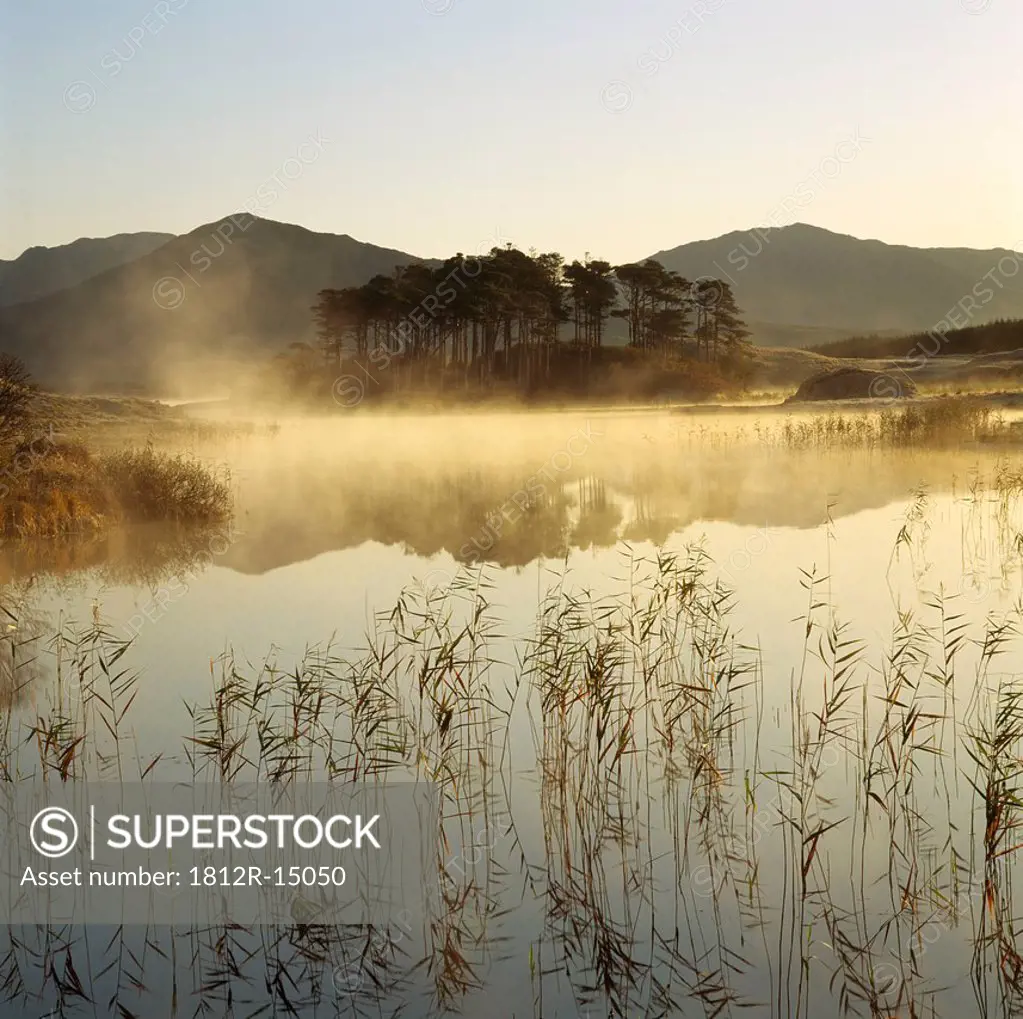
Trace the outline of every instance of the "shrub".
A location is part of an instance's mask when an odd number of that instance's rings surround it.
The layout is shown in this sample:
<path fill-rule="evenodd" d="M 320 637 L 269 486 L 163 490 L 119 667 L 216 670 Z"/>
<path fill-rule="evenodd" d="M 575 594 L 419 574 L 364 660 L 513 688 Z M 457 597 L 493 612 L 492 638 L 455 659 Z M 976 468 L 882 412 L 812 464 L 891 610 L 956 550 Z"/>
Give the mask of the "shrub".
<path fill-rule="evenodd" d="M 35 448 L 22 444 L 14 448 L 14 456 L 4 456 L 4 468 L 0 476 L 0 535 L 23 537 L 49 537 L 97 531 L 114 522 L 174 521 L 189 524 L 215 524 L 230 518 L 230 484 L 202 461 L 153 451 L 152 447 L 125 450 L 97 458 L 79 443 L 57 441 Z"/>
<path fill-rule="evenodd" d="M 12 457 L 7 458 L 0 488 L 0 533 L 6 536 L 31 537 L 49 537 L 96 530 L 119 513 L 112 491 L 85 447 L 76 443 L 59 442 L 49 444 L 39 450 L 16 447 Z"/>
<path fill-rule="evenodd" d="M 110 486 L 125 517 L 134 521 L 174 520 L 179 522 L 202 523 L 216 522 L 229 518 L 231 500 L 228 482 L 206 464 L 196 458 L 157 452 L 149 444 L 141 449 L 128 449 L 105 455 L 100 462 L 103 475 Z"/>
<path fill-rule="evenodd" d="M 18 357 L 5 353 L 0 353 L 0 447 L 6 448 L 20 437 L 30 416 L 37 390 L 24 363 Z"/>

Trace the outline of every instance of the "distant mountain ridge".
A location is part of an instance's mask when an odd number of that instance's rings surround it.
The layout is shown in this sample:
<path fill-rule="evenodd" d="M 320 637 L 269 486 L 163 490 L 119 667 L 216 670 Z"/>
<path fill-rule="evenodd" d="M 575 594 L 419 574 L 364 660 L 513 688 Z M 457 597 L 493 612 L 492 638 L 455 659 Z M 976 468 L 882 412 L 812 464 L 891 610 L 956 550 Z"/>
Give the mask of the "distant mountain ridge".
<path fill-rule="evenodd" d="M 68 244 L 51 248 L 38 246 L 29 248 L 14 260 L 0 260 L 0 306 L 33 300 L 79 284 L 112 268 L 125 264 L 148 254 L 174 238 L 173 234 L 153 232 L 122 233 L 106 238 L 81 238 Z"/>
<path fill-rule="evenodd" d="M 295 342 L 316 342 L 311 308 L 320 289 L 359 285 L 404 263 L 437 261 L 353 239 L 239 213 L 204 225 L 184 235 L 124 234 L 102 240 L 84 239 L 56 249 L 31 249 L 13 261 L 0 263 L 0 294 L 36 292 L 36 297 L 0 307 L 0 349 L 21 355 L 39 380 L 48 386 L 107 392 L 168 392 L 166 381 L 175 379 L 183 390 L 197 377 L 204 383 L 229 379 L 240 361 L 259 361 Z M 732 233 L 660 252 L 652 256 L 692 281 L 708 274 L 730 280 L 756 342 L 766 346 L 815 346 L 849 336 L 903 334 L 932 328 L 969 295 L 974 296 L 969 325 L 1001 318 L 1023 318 L 1023 272 L 1019 272 L 1021 257 L 1008 250 L 920 249 L 855 238 L 799 223 L 788 227 Z M 980 300 L 983 287 L 991 291 L 990 300 Z"/>
<path fill-rule="evenodd" d="M 917 248 L 852 237 L 804 224 L 731 233 L 714 239 L 689 243 L 651 256 L 691 280 L 707 274 L 729 279 L 747 319 L 772 327 L 808 327 L 847 335 L 925 330 L 939 323 L 960 300 L 974 294 L 973 323 L 1023 316 L 1023 257 L 1007 249 Z M 993 292 L 985 304 L 977 292 L 987 288 Z M 984 274 L 995 273 L 985 286 Z M 1004 274 L 997 268 L 1006 258 Z"/>
<path fill-rule="evenodd" d="M 210 373 L 228 376 L 233 363 L 263 358 L 294 342 L 316 341 L 311 309 L 319 289 L 362 284 L 375 274 L 391 273 L 396 265 L 418 260 L 411 254 L 358 241 L 347 235 L 325 234 L 239 212 L 176 237 L 149 253 L 70 288 L 30 302 L 0 308 L 0 348 L 20 355 L 43 384 L 97 391 L 161 389 L 160 382 L 172 376 L 182 383 L 197 375 L 206 382 Z"/>

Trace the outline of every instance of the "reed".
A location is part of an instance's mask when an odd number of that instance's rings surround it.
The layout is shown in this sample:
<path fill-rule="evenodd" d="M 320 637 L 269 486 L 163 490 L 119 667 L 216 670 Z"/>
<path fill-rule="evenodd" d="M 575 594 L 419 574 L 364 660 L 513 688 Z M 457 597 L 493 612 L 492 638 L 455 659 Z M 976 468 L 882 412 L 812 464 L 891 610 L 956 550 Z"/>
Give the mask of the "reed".
<path fill-rule="evenodd" d="M 17 452 L 4 473 L 3 496 L 0 502 L 0 535 L 7 538 L 34 539 L 98 533 L 120 522 L 170 521 L 208 526 L 231 517 L 230 477 L 202 461 L 179 453 L 174 455 L 157 451 L 150 445 L 96 456 L 80 443 L 57 441 L 23 456 Z"/>
<path fill-rule="evenodd" d="M 932 591 L 912 611 L 896 602 L 886 647 L 841 619 L 827 574 L 811 566 L 801 572 L 803 610 L 791 623 L 799 651 L 790 662 L 769 661 L 734 621 L 741 595 L 700 543 L 647 557 L 625 543 L 612 592 L 580 590 L 567 566 L 552 571 L 528 633 L 510 633 L 495 602 L 493 572 L 465 569 L 445 588 L 410 586 L 390 610 L 376 614 L 360 646 L 315 645 L 293 662 L 275 650 L 252 663 L 230 649 L 210 659 L 206 698 L 187 705 L 190 726 L 172 752 L 135 745 L 133 730 L 145 679 L 132 664 L 134 648 L 108 628 L 98 610 L 90 621 L 61 620 L 50 637 L 22 604 L 7 604 L 0 653 L 8 695 L 0 738 L 0 774 L 9 781 L 173 778 L 286 785 L 314 780 L 434 783 L 443 809 L 430 854 L 439 893 L 417 926 L 355 929 L 299 923 L 248 931 L 231 926 L 109 931 L 101 941 L 76 929 L 10 929 L 0 950 L 0 992 L 13 1009 L 43 1002 L 58 1014 L 92 1014 L 94 1002 L 114 1002 L 122 1014 L 266 1014 L 440 1015 L 470 1012 L 489 999 L 495 974 L 512 974 L 534 1015 L 912 1015 L 960 1014 L 962 986 L 949 987 L 949 967 L 960 957 L 979 1014 L 1014 1015 L 1023 1003 L 1023 955 L 1016 947 L 1013 891 L 1020 836 L 1023 685 L 1000 669 L 1018 649 L 1020 607 L 978 619 L 959 595 Z M 932 503 L 923 491 L 913 500 L 891 557 L 924 563 Z M 1009 466 L 977 503 L 1013 533 L 1017 487 Z"/>

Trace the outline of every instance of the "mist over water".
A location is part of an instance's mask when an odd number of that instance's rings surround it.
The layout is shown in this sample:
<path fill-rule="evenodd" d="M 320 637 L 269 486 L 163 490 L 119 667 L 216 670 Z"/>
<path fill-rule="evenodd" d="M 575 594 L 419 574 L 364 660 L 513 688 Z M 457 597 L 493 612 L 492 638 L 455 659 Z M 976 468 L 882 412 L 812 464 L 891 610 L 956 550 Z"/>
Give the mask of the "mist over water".
<path fill-rule="evenodd" d="M 1018 219 L 1020 137 L 1002 97 L 1023 26 L 1020 0 L 830 6 L 817 3 L 465 3 L 238 5 L 107 0 L 100 5 L 13 4 L 4 26 L 8 144 L 0 209 L 0 579 L 0 1019 L 300 1018 L 305 1019 L 1009 1019 L 1023 1015 L 1023 947 L 1015 890 L 1023 879 L 1023 236 Z M 969 145 L 935 145 L 937 124 L 968 125 Z"/>
<path fill-rule="evenodd" d="M 230 524 L 206 530 L 160 525 L 122 527 L 93 540 L 25 543 L 7 548 L 0 567 L 17 602 L 50 620 L 100 618 L 132 647 L 148 675 L 147 734 L 177 740 L 181 703 L 208 682 L 208 660 L 230 648 L 258 660 L 276 647 L 293 660 L 307 647 L 338 639 L 347 648 L 359 647 L 377 614 L 391 609 L 407 587 L 433 595 L 485 579 L 489 600 L 519 633 L 527 630 L 549 588 L 617 594 L 635 562 L 699 546 L 732 590 L 744 641 L 775 639 L 799 607 L 801 570 L 828 575 L 836 613 L 879 635 L 903 600 L 938 590 L 970 595 L 971 607 L 1010 597 L 1018 570 L 1012 535 L 989 519 L 997 496 L 988 492 L 1007 463 L 1004 447 L 956 449 L 868 449 L 821 445 L 797 431 L 814 416 L 750 412 L 591 411 L 541 414 L 353 415 L 337 419 L 283 418 L 276 433 L 188 448 L 229 468 L 237 512 Z M 926 506 L 926 561 L 907 568 L 906 520 Z"/>
<path fill-rule="evenodd" d="M 1 676 L 17 725 L 51 717 L 66 694 L 67 662 L 90 627 L 130 644 L 120 664 L 139 673 L 125 754 L 181 780 L 193 775 L 206 705 L 262 677 L 291 705 L 303 675 L 346 704 L 332 724 L 336 738 L 357 738 L 359 684 L 372 678 L 415 702 L 416 675 L 452 685 L 459 735 L 429 726 L 398 754 L 401 726 L 381 707 L 387 741 L 365 751 L 383 772 L 429 774 L 434 753 L 464 762 L 452 846 L 470 897 L 447 918 L 461 945 L 432 978 L 397 958 L 370 960 L 354 942 L 324 947 L 318 977 L 303 976 L 303 1014 L 314 1014 L 316 1000 L 421 1016 L 475 1009 L 499 992 L 515 1014 L 682 1014 L 725 999 L 767 1016 L 834 1001 L 831 980 L 863 981 L 881 1008 L 910 993 L 932 1001 L 944 976 L 959 975 L 939 999 L 953 1013 L 973 1000 L 969 912 L 983 897 L 983 864 L 968 864 L 983 813 L 966 779 L 964 745 L 1021 661 L 1013 633 L 1022 592 L 1020 481 L 1005 443 L 896 448 L 854 438 L 869 412 L 852 411 L 840 427 L 819 414 L 740 409 L 700 413 L 663 410 L 279 418 L 278 429 L 187 441 L 188 451 L 229 467 L 237 512 L 230 524 L 206 530 L 153 525 L 115 530 L 94 541 L 21 544 L 4 555 L 5 600 L 37 661 Z M 142 1000 L 154 1005 L 171 994 L 174 966 L 156 963 Z M 438 957 L 437 927 L 404 934 L 411 958 Z M 917 896 L 914 914 L 893 907 L 880 876 L 891 873 Z M 463 859 L 476 825 L 489 837 L 478 868 Z M 892 711 L 920 733 L 895 751 Z M 852 944 L 857 924 L 871 940 L 890 930 L 891 946 Z M 251 958 L 235 979 L 259 983 L 262 963 Z M 819 961 L 800 979 L 785 975 L 807 953 Z M 892 752 L 897 763 L 883 782 L 870 778 Z M 924 960 L 914 948 L 924 930 L 934 940 Z M 780 890 L 766 875 L 785 873 L 793 881 Z M 565 979 L 541 976 L 554 958 Z"/>
<path fill-rule="evenodd" d="M 237 511 L 213 564 L 245 574 L 260 574 L 336 551 L 367 550 L 371 544 L 402 551 L 412 580 L 421 561 L 444 560 L 453 572 L 459 566 L 523 567 L 541 559 L 559 561 L 569 552 L 602 549 L 624 542 L 662 543 L 672 535 L 717 522 L 745 527 L 814 529 L 826 520 L 905 501 L 922 488 L 934 494 L 962 494 L 973 479 L 991 475 L 1006 461 L 1006 447 L 971 444 L 968 448 L 860 448 L 812 427 L 822 416 L 810 412 L 781 415 L 749 408 L 739 412 L 673 413 L 652 410 L 430 415 L 357 415 L 321 418 L 276 417 L 273 434 L 189 442 L 181 448 L 229 471 Z M 4 559 L 13 574 L 45 568 L 48 555 L 57 573 L 76 564 L 115 569 L 128 563 L 174 566 L 175 556 L 203 550 L 203 535 L 160 526 L 122 529 L 96 541 L 13 546 Z"/>

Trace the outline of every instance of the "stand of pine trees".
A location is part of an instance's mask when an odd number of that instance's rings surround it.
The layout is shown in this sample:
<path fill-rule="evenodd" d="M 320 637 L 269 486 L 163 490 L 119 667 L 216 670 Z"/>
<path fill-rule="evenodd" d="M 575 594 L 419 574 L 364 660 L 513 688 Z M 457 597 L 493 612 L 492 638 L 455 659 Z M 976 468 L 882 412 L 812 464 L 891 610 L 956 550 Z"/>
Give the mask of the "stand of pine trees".
<path fill-rule="evenodd" d="M 417 263 L 397 267 L 392 276 L 376 276 L 363 286 L 321 291 L 313 309 L 325 368 L 341 371 L 354 364 L 368 377 L 387 376 L 380 392 L 413 393 L 423 390 L 486 390 L 497 385 L 529 395 L 561 390 L 593 391 L 608 374 L 658 370 L 679 379 L 727 378 L 737 372 L 749 347 L 748 333 L 728 282 L 711 278 L 689 281 L 655 261 L 617 266 L 590 258 L 567 265 L 558 253 L 525 253 L 508 245 L 476 258 L 458 254 L 433 267 Z M 307 362 L 317 354 L 307 347 L 298 355 Z M 608 343 L 613 329 L 627 343 Z"/>

